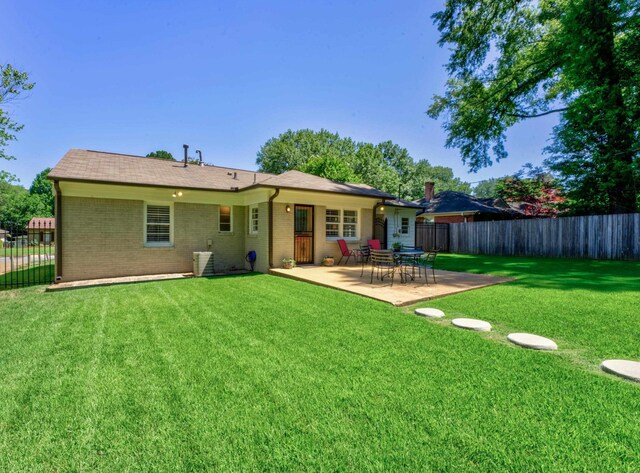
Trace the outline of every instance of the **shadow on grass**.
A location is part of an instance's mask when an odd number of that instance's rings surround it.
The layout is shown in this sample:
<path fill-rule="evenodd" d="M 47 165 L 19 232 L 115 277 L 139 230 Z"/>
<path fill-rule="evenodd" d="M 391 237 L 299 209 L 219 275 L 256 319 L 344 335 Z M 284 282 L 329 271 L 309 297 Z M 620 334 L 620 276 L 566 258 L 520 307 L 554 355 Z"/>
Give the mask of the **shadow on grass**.
<path fill-rule="evenodd" d="M 477 255 L 455 255 L 443 254 L 438 257 L 437 268 L 446 270 L 514 277 L 517 280 L 509 284 L 543 288 L 551 288 L 564 290 L 583 289 L 610 292 L 640 291 L 640 262 L 634 261 L 613 261 L 518 257 L 504 257 Z"/>
<path fill-rule="evenodd" d="M 55 277 L 55 264 L 48 264 L 14 271 L 0 275 L 0 290 L 7 290 L 31 286 L 48 284 L 52 283 Z"/>

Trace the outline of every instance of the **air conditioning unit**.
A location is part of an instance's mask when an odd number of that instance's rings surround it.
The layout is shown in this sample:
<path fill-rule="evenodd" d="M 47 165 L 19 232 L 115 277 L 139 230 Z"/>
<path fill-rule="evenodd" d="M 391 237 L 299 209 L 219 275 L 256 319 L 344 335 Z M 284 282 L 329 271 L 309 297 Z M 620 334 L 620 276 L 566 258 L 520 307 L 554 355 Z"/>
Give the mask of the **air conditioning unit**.
<path fill-rule="evenodd" d="M 193 252 L 193 273 L 195 277 L 209 276 L 214 274 L 214 257 L 212 252 Z"/>

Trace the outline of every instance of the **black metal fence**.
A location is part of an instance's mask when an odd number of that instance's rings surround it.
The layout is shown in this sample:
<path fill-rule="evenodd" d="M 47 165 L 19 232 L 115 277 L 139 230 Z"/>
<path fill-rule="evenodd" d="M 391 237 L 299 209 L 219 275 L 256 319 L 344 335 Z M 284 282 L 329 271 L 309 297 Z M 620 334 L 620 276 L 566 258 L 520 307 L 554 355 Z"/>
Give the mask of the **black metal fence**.
<path fill-rule="evenodd" d="M 43 218 L 34 218 L 26 225 L 17 224 L 9 222 L 0 222 L 0 290 L 24 287 L 35 285 L 53 283 L 55 275 L 55 223 L 53 219 Z"/>
<path fill-rule="evenodd" d="M 415 245 L 421 247 L 425 250 L 437 250 L 445 252 L 449 252 L 450 246 L 449 231 L 450 231 L 448 223 L 416 222 L 415 231 Z"/>

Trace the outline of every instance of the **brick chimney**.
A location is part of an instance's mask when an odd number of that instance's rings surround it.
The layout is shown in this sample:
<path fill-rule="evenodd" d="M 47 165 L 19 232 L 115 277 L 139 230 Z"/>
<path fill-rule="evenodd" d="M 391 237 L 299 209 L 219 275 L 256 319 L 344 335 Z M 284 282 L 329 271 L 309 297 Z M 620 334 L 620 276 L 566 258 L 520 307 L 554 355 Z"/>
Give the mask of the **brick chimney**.
<path fill-rule="evenodd" d="M 424 196 L 426 201 L 430 201 L 433 199 L 434 193 L 434 182 L 425 182 L 424 186 Z"/>

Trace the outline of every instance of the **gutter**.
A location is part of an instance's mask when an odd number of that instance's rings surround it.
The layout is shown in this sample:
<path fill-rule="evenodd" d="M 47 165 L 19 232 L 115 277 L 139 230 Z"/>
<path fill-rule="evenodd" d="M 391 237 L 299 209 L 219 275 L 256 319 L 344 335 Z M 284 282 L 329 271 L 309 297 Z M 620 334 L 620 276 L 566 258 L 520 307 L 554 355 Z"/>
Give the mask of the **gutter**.
<path fill-rule="evenodd" d="M 55 192 L 55 205 L 54 209 L 55 221 L 55 278 L 54 282 L 57 283 L 62 280 L 62 243 L 61 238 L 62 230 L 61 226 L 62 222 L 62 195 L 58 179 L 53 181 Z"/>
<path fill-rule="evenodd" d="M 278 196 L 280 192 L 280 188 L 275 188 L 274 194 L 269 198 L 268 205 L 269 218 L 268 241 L 268 260 L 269 268 L 274 268 L 273 261 L 273 202 Z"/>

